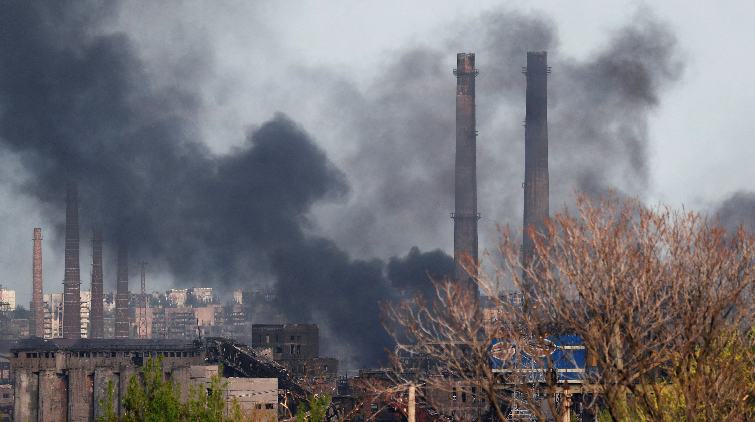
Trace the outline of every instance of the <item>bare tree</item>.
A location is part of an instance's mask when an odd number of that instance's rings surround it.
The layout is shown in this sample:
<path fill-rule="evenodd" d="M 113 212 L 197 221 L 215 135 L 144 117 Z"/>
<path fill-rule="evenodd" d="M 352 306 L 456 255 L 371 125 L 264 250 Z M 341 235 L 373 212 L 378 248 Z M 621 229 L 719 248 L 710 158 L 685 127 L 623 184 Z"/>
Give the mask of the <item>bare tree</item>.
<path fill-rule="evenodd" d="M 432 304 L 423 299 L 386 307 L 386 326 L 398 343 L 392 362 L 397 374 L 413 373 L 412 360 L 432 363 L 421 372 L 424 384 L 439 389 L 451 389 L 449 379 L 463 380 L 488 402 L 499 419 L 566 420 L 569 416 L 569 401 L 573 393 L 600 397 L 615 420 L 647 420 L 732 421 L 753 418 L 752 340 L 755 235 L 741 227 L 729 235 L 723 227 L 699 214 L 662 207 L 646 208 L 635 199 L 594 199 L 578 194 L 574 203 L 575 215 L 567 207 L 537 229 L 530 227 L 526 233 L 534 239 L 532 259 L 523 264 L 520 237 L 501 226 L 498 250 L 486 256 L 496 264 L 488 268 L 469 268 L 487 297 L 487 306 L 480 306 L 469 292 L 461 291 L 448 281 L 436 281 L 438 297 Z M 522 292 L 519 302 L 501 293 L 512 284 Z M 586 368 L 575 364 L 579 353 L 585 353 Z"/>

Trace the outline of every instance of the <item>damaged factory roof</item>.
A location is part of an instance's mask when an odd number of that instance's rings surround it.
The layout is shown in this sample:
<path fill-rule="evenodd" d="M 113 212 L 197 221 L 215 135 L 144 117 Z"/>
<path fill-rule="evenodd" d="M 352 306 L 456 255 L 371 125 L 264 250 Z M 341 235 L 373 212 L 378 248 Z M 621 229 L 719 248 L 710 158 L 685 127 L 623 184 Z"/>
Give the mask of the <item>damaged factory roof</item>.
<path fill-rule="evenodd" d="M 179 339 L 69 339 L 45 339 L 37 337 L 38 338 L 20 339 L 11 349 L 11 351 L 30 350 L 90 350 L 97 349 L 120 350 L 194 350 L 203 348 L 203 344 L 197 340 L 190 342 Z"/>

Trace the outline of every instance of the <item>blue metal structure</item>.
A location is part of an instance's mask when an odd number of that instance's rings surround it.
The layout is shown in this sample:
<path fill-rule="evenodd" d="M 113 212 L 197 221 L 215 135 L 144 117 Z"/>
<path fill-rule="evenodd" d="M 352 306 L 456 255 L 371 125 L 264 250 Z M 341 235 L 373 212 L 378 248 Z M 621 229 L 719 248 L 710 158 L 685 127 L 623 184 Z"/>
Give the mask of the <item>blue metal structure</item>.
<path fill-rule="evenodd" d="M 554 335 L 539 341 L 534 339 L 526 345 L 520 345 L 520 347 L 506 339 L 495 339 L 491 347 L 491 364 L 494 373 L 518 373 L 527 376 L 529 382 L 545 382 L 545 374 L 553 374 L 558 382 L 581 383 L 585 377 L 586 350 L 581 337 L 577 335 Z"/>

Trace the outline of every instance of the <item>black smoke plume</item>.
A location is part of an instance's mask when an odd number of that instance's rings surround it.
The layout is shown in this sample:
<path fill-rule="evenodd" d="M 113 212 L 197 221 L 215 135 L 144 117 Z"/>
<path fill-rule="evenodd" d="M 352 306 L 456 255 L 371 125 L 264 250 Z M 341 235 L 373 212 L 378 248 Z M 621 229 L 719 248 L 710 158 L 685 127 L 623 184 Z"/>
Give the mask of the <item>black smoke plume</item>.
<path fill-rule="evenodd" d="M 715 212 L 714 217 L 720 218 L 720 223 L 730 231 L 736 230 L 742 223 L 746 229 L 755 226 L 755 192 L 739 191 L 733 194 L 721 203 Z"/>
<path fill-rule="evenodd" d="M 66 10 L 50 10 L 43 4 L 3 2 L 4 33 L 0 48 L 0 134 L 4 146 L 20 154 L 34 177 L 24 185 L 25 191 L 45 201 L 59 201 L 67 180 L 79 181 L 84 219 L 107 228 L 109 241 L 125 241 L 135 255 L 163 257 L 171 274 L 188 282 L 229 283 L 246 267 L 260 265 L 255 258 L 275 249 L 303 241 L 302 220 L 313 203 L 326 199 L 337 199 L 349 192 L 345 177 L 327 158 L 325 152 L 297 125 L 281 114 L 251 132 L 245 142 L 227 155 L 212 155 L 197 136 L 194 121 L 202 107 L 197 93 L 183 91 L 153 91 L 127 38 L 122 35 L 88 36 L 86 26 L 77 28 L 80 34 L 69 34 L 64 43 L 59 38 L 66 28 Z"/>

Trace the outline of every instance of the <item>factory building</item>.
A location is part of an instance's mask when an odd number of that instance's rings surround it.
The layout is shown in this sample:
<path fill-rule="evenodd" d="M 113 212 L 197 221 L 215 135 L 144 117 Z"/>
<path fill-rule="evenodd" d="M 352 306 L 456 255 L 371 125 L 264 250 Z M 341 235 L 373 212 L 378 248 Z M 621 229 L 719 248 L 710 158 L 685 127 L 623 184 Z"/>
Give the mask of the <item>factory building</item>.
<path fill-rule="evenodd" d="M 95 421 L 104 413 L 99 400 L 107 400 L 108 382 L 112 381 L 114 392 L 114 407 L 119 416 L 124 413 L 122 398 L 131 377 L 141 373 L 141 368 L 149 358 L 163 357 L 162 369 L 181 385 L 182 397 L 186 397 L 190 385 L 208 385 L 213 374 L 218 374 L 218 365 L 205 365 L 205 348 L 201 342 L 189 342 L 178 340 L 105 340 L 99 339 L 61 340 L 44 340 L 38 338 L 21 341 L 15 348 L 11 349 L 10 370 L 15 378 L 13 420 L 38 421 Z M 273 415 L 277 410 L 277 379 L 238 379 L 230 378 L 225 398 L 229 401 L 236 397 L 246 409 L 266 409 Z"/>
<path fill-rule="evenodd" d="M 252 329 L 252 347 L 256 349 L 263 349 L 274 360 L 289 370 L 292 374 L 307 377 L 336 377 L 338 372 L 338 359 L 319 356 L 319 327 L 315 324 L 253 324 Z"/>

